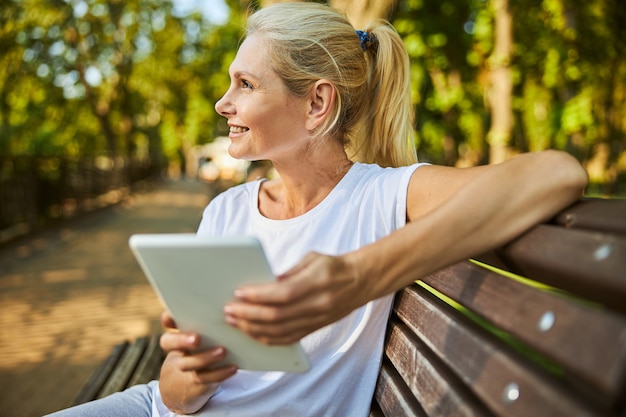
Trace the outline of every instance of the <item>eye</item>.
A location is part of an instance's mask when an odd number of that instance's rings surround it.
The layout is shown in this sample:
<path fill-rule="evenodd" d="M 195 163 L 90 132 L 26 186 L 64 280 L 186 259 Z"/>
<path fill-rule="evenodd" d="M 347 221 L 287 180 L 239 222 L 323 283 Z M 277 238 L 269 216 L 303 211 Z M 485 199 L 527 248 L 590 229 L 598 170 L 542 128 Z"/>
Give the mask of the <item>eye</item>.
<path fill-rule="evenodd" d="M 242 88 L 249 89 L 253 89 L 253 85 L 251 83 L 244 79 L 243 80 L 242 78 L 241 83 Z"/>

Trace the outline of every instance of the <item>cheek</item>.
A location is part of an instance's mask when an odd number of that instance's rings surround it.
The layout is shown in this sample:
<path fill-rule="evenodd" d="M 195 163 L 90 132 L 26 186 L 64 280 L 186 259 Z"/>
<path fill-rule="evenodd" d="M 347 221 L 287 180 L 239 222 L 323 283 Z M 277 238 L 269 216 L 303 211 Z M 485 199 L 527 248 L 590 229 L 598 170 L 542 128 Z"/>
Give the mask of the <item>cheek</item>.
<path fill-rule="evenodd" d="M 256 135 L 263 135 L 271 132 L 277 129 L 284 121 L 281 112 L 277 111 L 274 106 L 264 105 L 260 105 L 247 108 L 245 119 L 243 110 L 240 113 L 247 126 L 251 129 L 252 133 Z"/>

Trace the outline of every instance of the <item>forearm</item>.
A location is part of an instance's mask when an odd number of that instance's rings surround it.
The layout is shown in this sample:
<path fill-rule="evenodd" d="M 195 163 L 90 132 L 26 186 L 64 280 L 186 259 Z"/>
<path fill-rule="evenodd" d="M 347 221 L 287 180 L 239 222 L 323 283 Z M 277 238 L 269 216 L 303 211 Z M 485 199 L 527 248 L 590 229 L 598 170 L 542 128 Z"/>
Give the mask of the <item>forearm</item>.
<path fill-rule="evenodd" d="M 563 208 L 580 198 L 586 182 L 586 175 L 576 160 L 561 153 L 549 152 L 540 154 L 527 154 L 497 166 L 493 166 L 461 189 L 437 208 L 383 239 L 348 255 L 348 259 L 359 272 L 359 276 L 367 278 L 364 283 L 370 299 L 394 292 L 416 280 L 443 267 L 506 243 L 532 226 L 549 218 Z"/>

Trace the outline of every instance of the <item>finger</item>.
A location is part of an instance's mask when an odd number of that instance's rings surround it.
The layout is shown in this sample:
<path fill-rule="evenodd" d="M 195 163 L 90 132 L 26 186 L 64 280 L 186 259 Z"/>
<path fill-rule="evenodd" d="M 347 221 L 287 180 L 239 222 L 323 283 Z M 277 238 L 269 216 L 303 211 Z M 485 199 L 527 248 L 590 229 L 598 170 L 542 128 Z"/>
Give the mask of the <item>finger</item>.
<path fill-rule="evenodd" d="M 277 305 L 265 305 L 236 302 L 232 302 L 226 305 L 223 309 L 227 323 L 231 325 L 236 325 L 236 322 L 244 320 L 270 324 L 277 325 L 301 316 L 305 310 L 307 316 L 315 315 L 323 313 L 322 309 L 318 308 L 315 304 L 315 300 L 302 300 L 303 302 L 299 304 Z"/>
<path fill-rule="evenodd" d="M 160 321 L 163 328 L 167 330 L 173 330 L 177 329 L 177 326 L 173 318 L 170 313 L 166 310 L 161 314 L 161 316 Z"/>
<path fill-rule="evenodd" d="M 325 323 L 319 320 L 313 321 L 309 319 L 301 319 L 299 320 L 294 320 L 279 326 L 247 321 L 241 321 L 237 328 L 243 331 L 255 339 L 267 345 L 282 345 L 295 343 L 318 328 L 323 326 Z"/>
<path fill-rule="evenodd" d="M 166 332 L 161 335 L 160 340 L 160 346 L 164 351 L 168 352 L 176 350 L 186 352 L 190 352 L 198 348 L 200 343 L 200 336 L 194 333 L 180 333 Z"/>
<path fill-rule="evenodd" d="M 284 273 L 277 277 L 278 281 L 282 281 L 288 279 L 293 276 L 297 274 L 306 268 L 321 254 L 314 252 L 309 253 L 297 264 Z"/>
<path fill-rule="evenodd" d="M 185 372 L 195 383 L 204 384 L 218 383 L 235 374 L 238 368 L 234 365 L 230 364 L 219 364 L 225 357 L 224 351 L 216 355 L 212 352 L 204 351 L 199 354 L 187 355 L 179 351 L 173 351 L 168 354 L 165 361 L 169 369 L 175 369 L 179 372 Z"/>
<path fill-rule="evenodd" d="M 317 329 L 335 320 L 334 316 L 319 313 L 321 314 L 295 314 L 288 319 L 280 322 L 274 321 L 259 321 L 254 318 L 250 319 L 245 319 L 232 316 L 226 316 L 226 321 L 229 325 L 242 331 L 265 344 L 281 344 L 292 343 L 298 340 Z"/>
<path fill-rule="evenodd" d="M 237 366 L 233 365 L 225 365 L 210 370 L 198 371 L 197 370 L 196 375 L 199 381 L 204 384 L 220 383 L 234 375 L 238 370 Z"/>
<path fill-rule="evenodd" d="M 246 285 L 239 288 L 235 291 L 235 298 L 253 303 L 274 304 L 283 304 L 287 302 L 293 302 L 298 300 L 310 293 L 312 288 L 320 283 L 313 280 L 309 279 L 311 274 L 315 274 L 315 268 L 316 264 L 332 258 L 312 252 L 305 256 L 301 262 L 285 273 L 279 276 L 277 281 L 268 283 Z"/>
<path fill-rule="evenodd" d="M 183 371 L 193 371 L 197 372 L 204 371 L 209 371 L 225 365 L 220 363 L 226 358 L 226 348 L 219 346 L 191 354 L 185 354 L 179 358 L 178 367 Z"/>
<path fill-rule="evenodd" d="M 294 282 L 284 281 L 276 281 L 276 282 L 256 284 L 247 285 L 236 289 L 234 293 L 236 300 L 253 303 L 274 304 L 278 305 L 301 298 L 304 293 L 297 285 L 292 285 Z"/>
<path fill-rule="evenodd" d="M 321 315 L 325 315 L 329 310 L 333 309 L 332 293 L 326 292 L 318 293 L 313 285 L 306 292 L 307 297 L 296 297 L 290 298 L 282 303 L 262 303 L 235 301 L 229 303 L 225 305 L 223 310 L 227 321 L 231 324 L 235 320 L 247 320 L 266 323 L 278 324 L 304 315 L 307 319 L 313 316 L 317 317 Z"/>
<path fill-rule="evenodd" d="M 247 285 L 237 288 L 234 295 L 236 300 L 250 302 L 248 303 L 282 305 L 288 303 L 293 303 L 309 295 L 313 292 L 318 290 L 321 285 L 324 285 L 327 277 L 323 273 L 320 275 L 312 275 L 315 273 L 309 271 L 310 267 L 307 267 L 279 281 L 264 283 Z"/>

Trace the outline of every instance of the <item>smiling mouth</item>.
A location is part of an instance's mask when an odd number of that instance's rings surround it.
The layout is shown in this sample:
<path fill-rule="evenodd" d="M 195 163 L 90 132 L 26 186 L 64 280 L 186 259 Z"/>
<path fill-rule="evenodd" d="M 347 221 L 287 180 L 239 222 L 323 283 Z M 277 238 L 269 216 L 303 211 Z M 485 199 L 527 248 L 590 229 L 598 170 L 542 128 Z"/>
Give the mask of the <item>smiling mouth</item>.
<path fill-rule="evenodd" d="M 242 133 L 248 131 L 249 129 L 245 127 L 233 126 L 231 126 L 229 131 L 231 132 L 229 133 Z"/>

